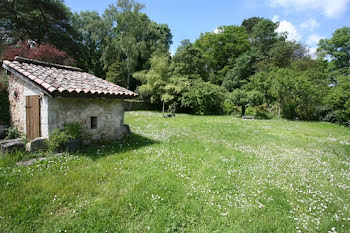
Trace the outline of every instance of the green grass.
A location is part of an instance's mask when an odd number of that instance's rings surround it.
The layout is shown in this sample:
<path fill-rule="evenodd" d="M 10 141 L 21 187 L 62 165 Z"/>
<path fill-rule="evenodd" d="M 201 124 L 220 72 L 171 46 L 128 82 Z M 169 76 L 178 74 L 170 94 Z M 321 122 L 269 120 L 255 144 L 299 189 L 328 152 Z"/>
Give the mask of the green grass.
<path fill-rule="evenodd" d="M 350 130 L 344 127 L 322 122 L 295 122 L 283 120 L 243 120 L 228 116 L 194 116 L 178 114 L 176 118 L 163 118 L 159 112 L 126 112 L 125 122 L 130 125 L 133 134 L 122 142 L 108 143 L 104 145 L 88 147 L 78 154 L 54 158 L 24 168 L 15 166 L 15 161 L 34 155 L 17 155 L 0 159 L 0 232 L 196 232 L 299 232 L 325 232 L 329 231 L 350 232 Z"/>

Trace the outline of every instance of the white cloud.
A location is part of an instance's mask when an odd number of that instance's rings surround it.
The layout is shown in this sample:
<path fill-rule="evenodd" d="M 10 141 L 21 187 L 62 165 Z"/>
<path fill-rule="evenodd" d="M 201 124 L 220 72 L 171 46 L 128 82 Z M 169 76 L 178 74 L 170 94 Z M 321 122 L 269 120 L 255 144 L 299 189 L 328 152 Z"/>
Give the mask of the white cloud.
<path fill-rule="evenodd" d="M 320 25 L 315 19 L 311 18 L 301 23 L 300 26 L 303 29 L 307 29 L 311 31 L 315 31 L 313 30 Z"/>
<path fill-rule="evenodd" d="M 322 14 L 323 14 L 327 17 L 332 18 L 336 18 L 340 16 L 346 12 L 347 8 L 347 6 L 350 0 L 270 0 L 270 5 L 273 7 L 294 8 L 299 11 L 304 10 L 321 10 Z"/>
<path fill-rule="evenodd" d="M 223 32 L 223 29 L 215 28 L 213 32 L 215 34 L 219 34 Z"/>
<path fill-rule="evenodd" d="M 310 54 L 312 58 L 316 58 L 317 56 L 316 52 L 317 48 L 317 46 L 320 40 L 326 38 L 316 34 L 311 34 L 308 38 L 306 42 L 309 46 L 310 47 L 309 51 L 309 55 Z"/>
<path fill-rule="evenodd" d="M 321 39 L 322 39 L 326 38 L 316 34 L 311 34 L 308 38 L 309 39 L 305 42 L 308 44 L 312 46 L 313 45 L 317 45 Z"/>
<path fill-rule="evenodd" d="M 279 21 L 279 16 L 278 15 L 274 15 L 272 19 L 273 22 L 275 23 Z"/>
<path fill-rule="evenodd" d="M 279 33 L 283 33 L 286 32 L 288 33 L 287 38 L 289 40 L 293 40 L 300 41 L 302 37 L 298 32 L 295 26 L 290 22 L 286 20 L 283 20 L 279 22 L 279 26 L 276 31 Z"/>

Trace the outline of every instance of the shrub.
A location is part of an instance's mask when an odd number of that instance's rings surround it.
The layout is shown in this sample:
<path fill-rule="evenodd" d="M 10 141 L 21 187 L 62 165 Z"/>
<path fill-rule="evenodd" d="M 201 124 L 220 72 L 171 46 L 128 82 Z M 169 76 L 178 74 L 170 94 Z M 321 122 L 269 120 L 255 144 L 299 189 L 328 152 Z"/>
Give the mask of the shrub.
<path fill-rule="evenodd" d="M 259 119 L 270 119 L 274 116 L 273 115 L 269 109 L 266 105 L 267 104 L 263 104 L 263 105 L 256 106 L 255 109 L 255 117 Z"/>
<path fill-rule="evenodd" d="M 60 151 L 64 151 L 66 147 L 66 145 L 69 139 L 76 139 L 81 138 L 82 132 L 82 128 L 80 123 L 70 123 L 65 125 L 63 129 L 56 129 L 50 133 L 49 139 L 47 143 L 48 149 L 51 151 L 59 152 Z"/>
<path fill-rule="evenodd" d="M 221 106 L 224 101 L 224 90 L 220 87 L 209 82 L 205 82 L 200 80 L 194 80 L 189 87 L 187 87 L 183 94 L 181 98 L 181 103 L 183 107 L 189 108 L 196 114 L 204 115 L 211 114 L 217 114 L 222 112 Z"/>
<path fill-rule="evenodd" d="M 82 132 L 82 127 L 80 123 L 69 123 L 64 126 L 64 131 L 70 139 L 76 139 L 81 138 Z"/>
<path fill-rule="evenodd" d="M 221 106 L 224 113 L 228 115 L 232 115 L 240 113 L 240 110 L 238 106 L 231 101 L 229 94 L 226 94 L 225 99 L 222 104 L 222 106 Z"/>
<path fill-rule="evenodd" d="M 332 122 L 337 122 L 346 125 L 350 125 L 350 76 L 344 76 L 338 78 L 337 82 L 330 90 L 324 101 L 327 109 L 328 109 L 328 113 L 324 118 L 324 120 Z"/>
<path fill-rule="evenodd" d="M 20 135 L 20 133 L 16 127 L 8 127 L 6 131 L 6 136 L 5 138 L 6 140 L 11 139 L 15 139 L 19 137 Z"/>
<path fill-rule="evenodd" d="M 69 136 L 63 131 L 59 129 L 55 129 L 55 130 L 51 132 L 49 136 L 49 140 L 47 142 L 47 146 L 50 151 L 54 151 L 56 152 L 63 151 L 67 142 L 69 138 Z"/>

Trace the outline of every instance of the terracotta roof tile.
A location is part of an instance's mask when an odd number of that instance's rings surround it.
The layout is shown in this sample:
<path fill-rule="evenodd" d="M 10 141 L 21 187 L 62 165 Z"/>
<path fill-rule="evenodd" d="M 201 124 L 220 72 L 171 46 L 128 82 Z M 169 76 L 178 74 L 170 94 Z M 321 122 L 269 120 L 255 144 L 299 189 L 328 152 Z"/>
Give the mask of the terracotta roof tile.
<path fill-rule="evenodd" d="M 80 94 L 92 95 L 97 93 L 100 95 L 107 95 L 127 97 L 136 97 L 137 94 L 122 87 L 104 80 L 88 73 L 83 72 L 78 68 L 48 63 L 39 61 L 16 57 L 15 61 L 9 61 L 7 60 L 3 61 L 3 67 L 11 72 L 14 71 L 21 74 L 21 76 L 33 81 L 49 92 L 58 94 L 64 92 L 74 94 L 82 93 Z"/>

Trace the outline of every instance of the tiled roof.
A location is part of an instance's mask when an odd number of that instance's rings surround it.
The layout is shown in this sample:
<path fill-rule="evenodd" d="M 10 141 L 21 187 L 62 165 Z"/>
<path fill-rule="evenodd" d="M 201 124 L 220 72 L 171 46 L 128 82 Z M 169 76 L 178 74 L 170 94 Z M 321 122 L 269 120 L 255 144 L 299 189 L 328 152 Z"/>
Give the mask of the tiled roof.
<path fill-rule="evenodd" d="M 3 61 L 3 66 L 6 70 L 28 80 L 25 80 L 33 83 L 33 84 L 46 91 L 46 93 L 52 96 L 78 96 L 83 95 L 106 96 L 129 98 L 136 97 L 137 94 L 122 87 L 104 80 L 88 73 L 82 71 L 81 69 L 73 67 L 54 64 L 18 57 L 16 57 L 14 61 L 9 61 L 7 60 Z"/>

